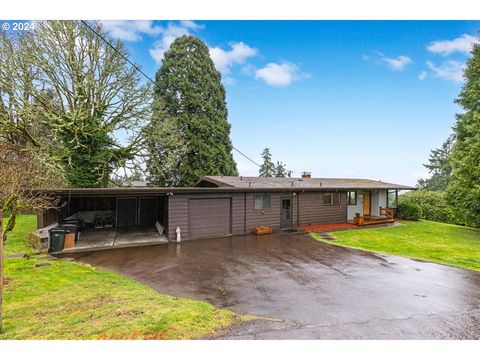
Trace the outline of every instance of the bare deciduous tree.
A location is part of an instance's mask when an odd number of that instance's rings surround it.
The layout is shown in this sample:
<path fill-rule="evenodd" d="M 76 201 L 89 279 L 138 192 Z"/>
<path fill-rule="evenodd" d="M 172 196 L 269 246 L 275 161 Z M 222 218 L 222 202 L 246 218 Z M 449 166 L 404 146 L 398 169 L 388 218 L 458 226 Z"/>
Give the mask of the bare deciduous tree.
<path fill-rule="evenodd" d="M 56 197 L 43 191 L 34 191 L 40 189 L 45 189 L 62 186 L 61 180 L 54 172 L 47 168 L 37 161 L 34 155 L 21 147 L 3 142 L 0 145 L 0 208 L 8 218 L 3 235 L 3 243 L 7 238 L 7 234 L 14 228 L 17 214 L 36 212 L 43 209 L 56 207 L 58 201 Z"/>

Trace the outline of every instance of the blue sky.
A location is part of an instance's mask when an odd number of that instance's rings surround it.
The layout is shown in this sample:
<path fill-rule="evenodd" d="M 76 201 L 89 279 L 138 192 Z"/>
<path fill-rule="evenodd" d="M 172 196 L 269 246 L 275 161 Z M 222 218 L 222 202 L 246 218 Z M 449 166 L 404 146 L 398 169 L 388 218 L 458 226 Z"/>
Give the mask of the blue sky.
<path fill-rule="evenodd" d="M 297 177 L 301 171 L 311 171 L 314 177 L 355 177 L 377 179 L 411 185 L 416 184 L 416 179 L 428 175 L 423 165 L 432 148 L 440 146 L 451 132 L 455 113 L 460 111 L 454 100 L 462 86 L 461 70 L 468 58 L 468 51 L 480 28 L 479 21 L 133 21 L 108 21 L 103 23 L 112 36 L 125 40 L 131 52 L 131 59 L 137 62 L 147 74 L 153 76 L 161 64 L 162 54 L 176 37 L 189 33 L 198 36 L 207 43 L 216 66 L 221 71 L 226 90 L 232 141 L 236 147 L 259 162 L 262 149 L 269 146 L 275 160 L 282 160 Z M 257 176 L 258 168 L 234 152 L 240 174 Z"/>

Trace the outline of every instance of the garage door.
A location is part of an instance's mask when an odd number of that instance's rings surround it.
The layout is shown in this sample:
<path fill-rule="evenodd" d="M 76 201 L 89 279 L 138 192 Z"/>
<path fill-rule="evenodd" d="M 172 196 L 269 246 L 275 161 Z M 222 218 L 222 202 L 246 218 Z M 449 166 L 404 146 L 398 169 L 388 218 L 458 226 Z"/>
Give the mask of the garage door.
<path fill-rule="evenodd" d="M 189 239 L 197 238 L 226 235 L 231 234 L 231 198 L 219 198 L 215 199 L 189 199 Z"/>

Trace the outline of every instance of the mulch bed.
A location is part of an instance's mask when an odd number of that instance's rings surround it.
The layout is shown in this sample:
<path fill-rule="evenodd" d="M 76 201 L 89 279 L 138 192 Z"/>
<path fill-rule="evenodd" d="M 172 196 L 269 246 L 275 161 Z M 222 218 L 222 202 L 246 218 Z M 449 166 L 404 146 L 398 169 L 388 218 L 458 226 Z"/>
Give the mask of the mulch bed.
<path fill-rule="evenodd" d="M 308 232 L 326 232 L 340 230 L 358 229 L 359 227 L 353 224 L 347 223 L 341 223 L 337 224 L 332 224 L 312 225 L 303 227 L 304 230 Z"/>

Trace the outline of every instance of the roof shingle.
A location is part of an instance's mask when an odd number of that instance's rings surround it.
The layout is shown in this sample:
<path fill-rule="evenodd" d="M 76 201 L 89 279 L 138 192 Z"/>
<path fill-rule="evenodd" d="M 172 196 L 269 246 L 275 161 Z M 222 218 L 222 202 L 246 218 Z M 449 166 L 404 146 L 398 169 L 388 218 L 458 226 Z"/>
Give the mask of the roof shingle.
<path fill-rule="evenodd" d="M 268 189 L 290 189 L 294 188 L 303 189 L 388 189 L 413 190 L 416 188 L 408 186 L 373 180 L 365 179 L 337 178 L 286 178 L 264 177 L 248 177 L 242 176 L 238 177 L 230 176 L 205 176 L 201 179 L 221 187 Z"/>

